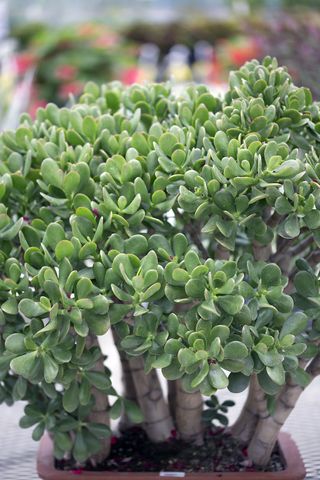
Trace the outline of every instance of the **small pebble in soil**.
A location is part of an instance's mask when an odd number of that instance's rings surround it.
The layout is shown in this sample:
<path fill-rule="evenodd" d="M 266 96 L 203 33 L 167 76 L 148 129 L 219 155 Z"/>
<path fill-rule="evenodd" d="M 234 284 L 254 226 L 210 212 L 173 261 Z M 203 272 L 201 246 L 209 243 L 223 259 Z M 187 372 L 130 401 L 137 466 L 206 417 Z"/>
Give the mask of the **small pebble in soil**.
<path fill-rule="evenodd" d="M 134 427 L 117 437 L 112 437 L 110 456 L 103 462 L 93 468 L 89 463 L 83 466 L 83 470 L 97 471 L 150 472 L 169 471 L 196 472 L 234 472 L 238 471 L 247 472 L 253 472 L 258 470 L 247 457 L 247 450 L 240 445 L 228 432 L 220 428 L 210 428 L 205 431 L 204 444 L 195 449 L 193 445 L 187 444 L 176 438 L 175 431 L 167 441 L 160 444 L 151 444 L 144 431 L 138 427 Z M 283 470 L 285 466 L 277 446 L 265 470 L 275 472 Z M 72 460 L 56 460 L 56 468 L 63 470 L 78 470 Z"/>

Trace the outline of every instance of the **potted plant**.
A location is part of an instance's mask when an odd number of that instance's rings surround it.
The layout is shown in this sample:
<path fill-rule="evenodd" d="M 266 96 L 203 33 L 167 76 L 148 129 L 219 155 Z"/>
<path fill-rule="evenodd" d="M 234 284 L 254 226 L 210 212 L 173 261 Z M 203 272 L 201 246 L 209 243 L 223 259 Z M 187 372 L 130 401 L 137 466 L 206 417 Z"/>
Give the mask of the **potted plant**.
<path fill-rule="evenodd" d="M 319 279 L 318 274 L 320 231 L 319 109 L 308 89 L 295 87 L 285 68 L 278 67 L 276 60 L 266 57 L 261 65 L 254 59 L 230 75 L 230 88 L 221 102 L 204 86 L 190 86 L 177 97 L 166 84 L 124 87 L 116 83 L 99 86 L 89 82 L 78 104 L 60 109 L 52 104 L 38 110 L 35 122 L 24 114 L 19 129 L 1 134 L 1 172 L 0 259 L 2 264 L 0 325 L 0 400 L 8 402 L 19 399 L 28 401 L 20 426 L 33 428 L 33 439 L 41 441 L 37 470 L 43 479 L 69 479 L 77 468 L 85 479 L 100 476 L 107 478 L 156 478 L 159 473 L 126 473 L 134 468 L 133 444 L 140 442 L 139 452 L 154 452 L 138 470 L 148 470 L 147 460 L 156 461 L 158 447 L 162 457 L 184 449 L 183 465 L 167 461 L 160 476 L 219 478 L 304 478 L 304 468 L 293 442 L 278 433 L 304 388 L 320 373 Z M 205 428 L 203 421 L 221 417 L 230 403 L 219 405 L 213 394 L 227 387 L 232 393 L 248 389 L 248 397 L 241 415 L 229 433 Z M 110 329 L 122 363 L 124 392 L 115 392 L 97 340 Z M 213 434 L 218 434 L 221 458 L 233 456 L 238 444 L 247 449 L 227 473 L 221 473 L 221 462 L 214 466 L 220 473 L 203 473 L 204 453 L 208 450 Z M 114 456 L 109 419 L 121 417 L 120 428 L 126 440 Z M 263 472 L 278 440 L 283 471 Z M 156 369 L 160 369 L 168 385 L 168 402 L 164 396 Z M 203 411 L 203 396 L 209 397 L 209 408 Z M 103 473 L 86 471 L 103 469 L 106 464 L 111 471 Z M 141 423 L 143 432 L 132 425 Z"/>

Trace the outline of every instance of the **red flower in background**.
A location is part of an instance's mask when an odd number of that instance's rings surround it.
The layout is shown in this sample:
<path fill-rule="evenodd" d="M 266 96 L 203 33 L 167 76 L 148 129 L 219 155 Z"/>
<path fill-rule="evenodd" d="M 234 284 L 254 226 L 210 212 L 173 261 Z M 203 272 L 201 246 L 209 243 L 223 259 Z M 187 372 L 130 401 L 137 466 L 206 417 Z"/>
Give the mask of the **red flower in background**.
<path fill-rule="evenodd" d="M 108 32 L 100 35 L 90 43 L 93 45 L 91 46 L 100 48 L 111 47 L 115 45 L 116 45 L 119 40 L 119 38 L 117 35 L 113 33 Z"/>
<path fill-rule="evenodd" d="M 130 68 L 124 69 L 121 73 L 120 77 L 122 77 L 120 79 L 123 84 L 129 85 L 137 82 L 138 80 L 139 73 L 139 69 L 136 67 L 132 67 Z"/>
<path fill-rule="evenodd" d="M 68 81 L 73 80 L 78 72 L 78 70 L 75 66 L 66 64 L 62 65 L 60 65 L 56 70 L 56 78 L 62 81 Z"/>
<path fill-rule="evenodd" d="M 16 55 L 15 60 L 16 65 L 18 72 L 19 75 L 23 75 L 32 67 L 36 64 L 37 57 L 32 53 L 30 52 L 25 52 Z"/>
<path fill-rule="evenodd" d="M 61 98 L 61 99 L 66 100 L 68 99 L 70 93 L 71 95 L 78 96 L 82 91 L 83 87 L 83 83 L 79 81 L 72 81 L 74 82 L 70 82 L 60 85 L 58 93 Z"/>
<path fill-rule="evenodd" d="M 239 67 L 247 61 L 248 61 L 259 56 L 259 52 L 260 50 L 258 44 L 254 40 L 249 38 L 242 44 L 233 46 L 231 46 L 229 52 L 231 61 L 235 66 Z"/>
<path fill-rule="evenodd" d="M 45 108 L 47 103 L 45 100 L 36 98 L 31 100 L 30 105 L 28 111 L 32 119 L 35 119 L 38 108 Z"/>
<path fill-rule="evenodd" d="M 31 87 L 30 95 L 30 99 L 28 108 L 28 112 L 33 120 L 34 119 L 35 119 L 38 108 L 45 108 L 47 104 L 46 100 L 40 97 L 39 88 L 34 83 Z"/>
<path fill-rule="evenodd" d="M 214 58 L 212 62 L 210 70 L 208 76 L 208 81 L 212 83 L 224 83 L 226 80 L 226 73 L 223 66 L 220 61 L 216 58 Z"/>

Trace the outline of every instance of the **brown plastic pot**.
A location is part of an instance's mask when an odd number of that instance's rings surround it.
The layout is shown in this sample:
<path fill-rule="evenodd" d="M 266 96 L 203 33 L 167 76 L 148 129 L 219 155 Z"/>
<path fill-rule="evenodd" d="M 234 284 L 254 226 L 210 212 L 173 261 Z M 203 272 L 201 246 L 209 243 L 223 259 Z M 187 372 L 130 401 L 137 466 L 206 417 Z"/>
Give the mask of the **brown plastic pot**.
<path fill-rule="evenodd" d="M 177 478 L 217 480 L 217 479 L 228 480 L 246 480 L 250 479 L 255 480 L 304 480 L 306 473 L 304 464 L 296 445 L 289 434 L 281 432 L 278 441 L 281 453 L 286 467 L 283 471 L 275 472 L 209 472 L 203 473 L 163 472 L 159 473 L 151 472 L 118 472 L 110 471 L 100 472 L 82 471 L 80 476 L 70 471 L 57 470 L 54 465 L 53 448 L 53 444 L 49 436 L 45 435 L 41 440 L 37 458 L 37 469 L 39 477 L 43 480 L 77 480 L 93 480 L 98 479 L 141 480 L 170 479 Z"/>

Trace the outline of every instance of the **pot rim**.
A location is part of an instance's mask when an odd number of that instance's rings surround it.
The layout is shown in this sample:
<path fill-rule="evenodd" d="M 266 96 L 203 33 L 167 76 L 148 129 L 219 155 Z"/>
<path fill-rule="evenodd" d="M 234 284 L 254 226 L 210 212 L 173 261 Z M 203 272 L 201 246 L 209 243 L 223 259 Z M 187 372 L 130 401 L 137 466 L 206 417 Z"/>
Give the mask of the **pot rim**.
<path fill-rule="evenodd" d="M 105 471 L 96 472 L 84 471 L 79 475 L 80 480 L 103 479 L 115 479 L 124 480 L 128 479 L 139 480 L 154 480 L 157 478 L 169 479 L 177 478 L 213 480 L 215 479 L 230 480 L 242 479 L 263 480 L 273 479 L 284 480 L 301 480 L 305 478 L 306 472 L 304 464 L 299 451 L 294 441 L 288 433 L 284 432 L 280 432 L 278 439 L 280 451 L 286 465 L 284 470 L 276 472 L 201 472 L 186 473 L 178 476 L 176 472 L 127 472 Z M 40 442 L 37 457 L 37 469 L 39 477 L 44 480 L 75 480 L 78 475 L 70 471 L 64 471 L 56 469 L 54 465 L 53 448 L 53 443 L 49 435 L 45 433 Z"/>

